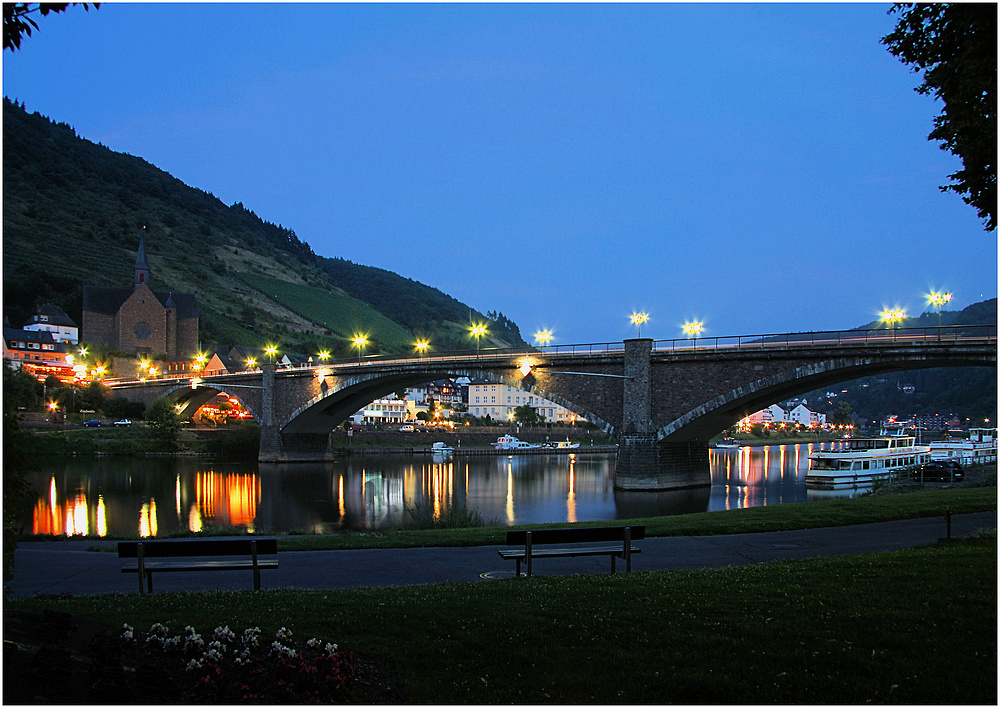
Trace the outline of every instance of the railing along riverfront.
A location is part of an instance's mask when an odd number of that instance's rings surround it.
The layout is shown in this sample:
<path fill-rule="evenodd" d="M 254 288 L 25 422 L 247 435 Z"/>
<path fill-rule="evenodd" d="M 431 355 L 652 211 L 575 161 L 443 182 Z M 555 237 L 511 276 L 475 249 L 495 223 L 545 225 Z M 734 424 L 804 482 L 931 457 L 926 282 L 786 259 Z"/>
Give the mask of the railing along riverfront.
<path fill-rule="evenodd" d="M 851 345 L 888 345 L 918 342 L 957 343 L 997 339 L 997 324 L 865 330 L 834 330 L 830 331 L 667 339 L 653 341 L 653 353 L 709 353 L 717 351 L 752 350 L 782 347 L 821 347 Z M 343 358 L 324 362 L 308 362 L 278 366 L 278 372 L 293 375 L 297 373 L 313 375 L 320 369 L 327 369 L 330 373 L 362 367 L 402 365 L 440 365 L 454 362 L 473 367 L 478 363 L 507 362 L 516 357 L 582 357 L 624 353 L 624 342 L 532 346 L 509 348 L 493 348 L 478 350 L 452 350 L 428 354 L 400 356 L 393 354 Z M 181 372 L 160 375 L 146 383 L 178 379 L 236 377 L 259 373 L 260 367 L 240 371 L 206 374 L 194 372 Z M 108 386 L 139 383 L 140 379 L 104 379 Z"/>

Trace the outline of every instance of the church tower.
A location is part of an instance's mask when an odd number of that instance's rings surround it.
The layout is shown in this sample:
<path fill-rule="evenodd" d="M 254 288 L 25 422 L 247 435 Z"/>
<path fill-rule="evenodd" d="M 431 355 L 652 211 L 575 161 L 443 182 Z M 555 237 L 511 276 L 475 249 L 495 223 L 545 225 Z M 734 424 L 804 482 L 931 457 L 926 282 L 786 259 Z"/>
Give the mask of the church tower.
<path fill-rule="evenodd" d="M 149 281 L 150 269 L 148 264 L 143 236 L 141 236 L 137 257 L 134 268 L 134 288 L 137 289 L 140 285 L 145 284 L 149 287 Z"/>

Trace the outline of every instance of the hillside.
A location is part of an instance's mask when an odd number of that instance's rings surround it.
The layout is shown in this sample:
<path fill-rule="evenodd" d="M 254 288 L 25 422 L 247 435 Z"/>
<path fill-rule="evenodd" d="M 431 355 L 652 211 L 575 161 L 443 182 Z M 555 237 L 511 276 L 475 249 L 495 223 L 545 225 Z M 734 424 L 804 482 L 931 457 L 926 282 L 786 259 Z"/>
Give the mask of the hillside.
<path fill-rule="evenodd" d="M 240 203 L 227 206 L 211 194 L 188 186 L 138 157 L 118 153 L 77 136 L 72 127 L 52 121 L 5 99 L 3 109 L 3 239 L 4 313 L 15 327 L 28 319 L 37 304 L 51 301 L 80 323 L 83 285 L 118 286 L 130 284 L 140 234 L 144 234 L 154 287 L 198 294 L 202 344 L 218 343 L 258 346 L 277 341 L 285 351 L 311 352 L 326 348 L 338 355 L 351 354 L 350 341 L 358 332 L 369 335 L 368 353 L 407 351 L 416 337 L 428 338 L 436 349 L 473 347 L 466 333 L 470 318 L 488 323 L 491 340 L 483 346 L 523 346 L 517 326 L 499 314 L 489 317 L 433 288 L 384 270 L 319 256 L 289 228 L 267 222 Z"/>

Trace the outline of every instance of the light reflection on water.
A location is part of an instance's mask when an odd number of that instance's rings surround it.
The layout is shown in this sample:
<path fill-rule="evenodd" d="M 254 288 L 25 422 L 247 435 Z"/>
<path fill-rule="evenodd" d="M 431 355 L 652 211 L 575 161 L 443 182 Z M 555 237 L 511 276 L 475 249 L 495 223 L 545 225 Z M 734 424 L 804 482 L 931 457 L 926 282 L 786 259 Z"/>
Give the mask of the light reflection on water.
<path fill-rule="evenodd" d="M 183 531 L 199 532 L 214 527 L 229 527 L 259 533 L 286 532 L 326 533 L 346 529 L 383 529 L 411 526 L 476 511 L 486 523 L 504 525 L 605 520 L 731 509 L 805 501 L 831 494 L 804 489 L 809 451 L 829 448 L 830 443 L 710 450 L 712 487 L 664 492 L 624 492 L 613 490 L 614 455 L 590 454 L 467 457 L 413 456 L 356 456 L 339 462 L 308 464 L 231 464 L 187 459 L 49 458 L 29 479 L 39 496 L 24 526 L 35 534 L 157 537 Z"/>

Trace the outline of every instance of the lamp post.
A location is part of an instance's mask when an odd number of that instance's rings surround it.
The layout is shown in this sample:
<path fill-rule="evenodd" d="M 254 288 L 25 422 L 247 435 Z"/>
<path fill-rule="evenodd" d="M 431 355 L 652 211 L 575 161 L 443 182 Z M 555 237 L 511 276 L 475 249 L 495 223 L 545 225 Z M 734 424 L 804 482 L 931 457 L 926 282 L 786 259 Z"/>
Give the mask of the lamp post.
<path fill-rule="evenodd" d="M 933 292 L 928 295 L 928 300 L 930 304 L 936 307 L 939 323 L 939 340 L 940 338 L 941 316 L 941 307 L 951 301 L 953 295 L 949 292 Z"/>
<path fill-rule="evenodd" d="M 360 335 L 353 338 L 353 343 L 358 349 L 358 362 L 360 365 L 364 349 L 367 343 L 367 337 Z"/>
<path fill-rule="evenodd" d="M 420 357 L 421 356 L 425 355 L 429 345 L 429 341 L 422 341 L 424 340 L 415 342 L 415 349 Z"/>
<path fill-rule="evenodd" d="M 703 325 L 699 322 L 691 322 L 683 325 L 683 330 L 686 335 L 693 338 L 693 346 L 697 347 L 697 335 L 703 331 Z"/>
<path fill-rule="evenodd" d="M 894 310 L 885 310 L 882 314 L 882 318 L 892 330 L 893 334 L 893 340 L 895 337 L 895 333 L 896 325 L 905 317 L 905 313 L 900 309 L 896 309 Z"/>
<path fill-rule="evenodd" d="M 535 334 L 535 338 L 544 351 L 544 346 L 548 344 L 552 339 L 552 335 L 551 331 L 543 330 Z"/>
<path fill-rule="evenodd" d="M 640 313 L 636 313 L 631 316 L 631 322 L 638 326 L 638 337 L 641 338 L 641 325 L 646 322 L 647 322 L 649 318 L 647 313 L 644 312 Z"/>
<path fill-rule="evenodd" d="M 477 348 L 477 358 L 479 357 L 480 349 L 480 338 L 487 333 L 487 327 L 483 324 L 472 325 L 471 331 L 472 335 L 476 338 Z"/>

